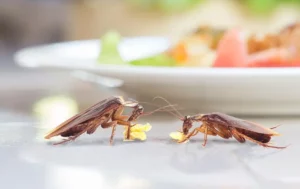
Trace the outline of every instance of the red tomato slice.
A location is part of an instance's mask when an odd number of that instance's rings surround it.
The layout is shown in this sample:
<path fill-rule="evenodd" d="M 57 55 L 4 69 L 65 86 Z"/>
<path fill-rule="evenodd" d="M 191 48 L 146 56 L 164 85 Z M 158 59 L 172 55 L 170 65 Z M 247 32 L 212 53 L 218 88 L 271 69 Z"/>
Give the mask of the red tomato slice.
<path fill-rule="evenodd" d="M 213 67 L 243 67 L 246 65 L 247 61 L 247 49 L 245 41 L 242 37 L 240 31 L 236 29 L 232 29 L 234 30 L 230 30 L 226 33 L 224 35 L 220 41 L 218 46 L 217 53 L 217 57 L 213 65 Z"/>
<path fill-rule="evenodd" d="M 300 65 L 300 60 L 295 58 L 294 59 L 290 58 L 292 56 L 290 52 L 286 49 L 272 49 L 254 54 L 249 56 L 247 64 L 247 67 L 299 67 Z"/>

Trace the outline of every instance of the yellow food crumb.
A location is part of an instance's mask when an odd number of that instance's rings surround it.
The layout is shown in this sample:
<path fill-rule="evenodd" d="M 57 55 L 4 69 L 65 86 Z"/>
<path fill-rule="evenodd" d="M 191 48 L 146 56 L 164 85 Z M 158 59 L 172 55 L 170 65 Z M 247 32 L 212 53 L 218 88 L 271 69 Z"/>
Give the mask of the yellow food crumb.
<path fill-rule="evenodd" d="M 141 140 L 146 140 L 147 138 L 146 133 L 144 132 L 149 132 L 147 131 L 151 130 L 152 126 L 148 123 L 144 125 L 138 124 L 135 125 L 130 128 L 130 135 L 129 140 L 126 139 L 127 135 L 127 129 L 129 128 L 125 127 L 123 128 L 125 129 L 123 133 L 124 137 L 124 141 L 132 141 L 136 139 Z"/>
<path fill-rule="evenodd" d="M 180 141 L 185 139 L 185 135 L 181 132 L 177 131 L 178 132 L 174 132 L 170 133 L 170 137 L 175 140 Z M 188 140 L 186 141 L 184 142 L 186 142 L 190 141 Z"/>

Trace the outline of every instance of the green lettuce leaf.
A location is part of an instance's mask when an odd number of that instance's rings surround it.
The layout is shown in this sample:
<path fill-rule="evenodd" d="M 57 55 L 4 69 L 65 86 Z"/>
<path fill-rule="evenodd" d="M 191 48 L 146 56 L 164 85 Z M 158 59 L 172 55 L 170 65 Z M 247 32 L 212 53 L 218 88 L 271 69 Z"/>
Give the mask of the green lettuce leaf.
<path fill-rule="evenodd" d="M 118 46 L 121 40 L 121 36 L 118 32 L 112 31 L 108 31 L 101 39 L 101 49 L 100 53 L 98 57 L 98 63 L 105 64 L 123 64 L 125 63 L 121 57 L 120 54 L 118 50 Z"/>
<path fill-rule="evenodd" d="M 129 64 L 137 66 L 160 66 L 171 67 L 176 66 L 176 61 L 172 58 L 164 54 L 160 54 L 152 57 L 136 60 L 129 62 Z"/>
<path fill-rule="evenodd" d="M 118 46 L 121 40 L 121 35 L 118 33 L 114 31 L 108 31 L 101 39 L 101 50 L 97 59 L 98 63 L 105 64 L 128 64 L 136 66 L 164 66 L 168 67 L 176 65 L 176 61 L 172 58 L 164 54 L 161 54 L 150 57 L 132 61 L 128 62 L 125 62 L 120 55 L 119 51 L 118 50 Z"/>

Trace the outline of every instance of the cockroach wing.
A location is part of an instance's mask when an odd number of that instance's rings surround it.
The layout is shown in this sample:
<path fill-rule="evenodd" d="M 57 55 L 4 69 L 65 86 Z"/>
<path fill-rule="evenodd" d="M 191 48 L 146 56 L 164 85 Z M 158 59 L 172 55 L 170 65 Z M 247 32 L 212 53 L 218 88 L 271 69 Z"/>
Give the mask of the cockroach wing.
<path fill-rule="evenodd" d="M 257 123 L 252 122 L 234 117 L 223 113 L 219 113 L 220 112 L 216 113 L 212 113 L 218 115 L 223 121 L 227 122 L 230 126 L 234 127 L 251 131 L 258 133 L 260 133 L 270 135 L 278 135 L 280 134 L 276 132 L 269 128 L 267 128 Z"/>
<path fill-rule="evenodd" d="M 255 132 L 266 134 L 274 136 L 279 136 L 280 134 L 269 128 L 267 128 L 257 123 L 251 122 L 246 120 L 242 120 L 245 124 L 246 125 L 251 125 L 249 126 L 253 128 L 252 130 L 250 129 L 248 130 Z"/>
<path fill-rule="evenodd" d="M 101 101 L 90 107 L 83 112 L 76 115 L 70 118 L 56 127 L 48 134 L 43 138 L 48 139 L 52 137 L 56 136 L 65 131 L 79 124 L 95 118 L 103 116 L 104 114 L 113 109 L 117 109 L 118 107 L 122 105 L 123 101 L 118 97 L 112 97 Z"/>

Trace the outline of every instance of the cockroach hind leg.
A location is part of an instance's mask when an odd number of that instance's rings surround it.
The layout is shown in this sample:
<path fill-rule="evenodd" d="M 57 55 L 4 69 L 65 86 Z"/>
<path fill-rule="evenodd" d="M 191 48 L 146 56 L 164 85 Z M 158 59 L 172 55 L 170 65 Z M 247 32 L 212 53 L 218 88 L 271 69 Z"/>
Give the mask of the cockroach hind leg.
<path fill-rule="evenodd" d="M 288 146 L 282 147 L 269 145 L 268 143 L 263 143 L 253 139 L 237 131 L 236 132 L 240 135 L 244 137 L 244 138 L 257 144 L 264 147 L 273 148 L 280 149 L 284 149 Z"/>
<path fill-rule="evenodd" d="M 55 145 L 62 144 L 72 140 L 73 141 L 76 139 L 82 134 L 88 130 L 86 129 L 82 131 L 81 132 L 74 136 L 71 136 L 66 139 L 64 139 L 60 142 L 52 144 Z"/>
<path fill-rule="evenodd" d="M 281 147 L 279 146 L 274 146 L 267 144 L 263 144 L 265 143 L 261 144 L 258 144 L 264 147 L 273 148 L 280 149 L 284 149 L 288 147 L 288 146 Z"/>
<path fill-rule="evenodd" d="M 273 142 L 269 142 L 267 143 L 263 143 L 263 145 L 261 146 L 266 147 L 275 148 L 279 149 L 283 149 L 288 147 L 290 145 L 283 147 L 273 146 L 274 143 Z"/>
<path fill-rule="evenodd" d="M 60 142 L 55 143 L 52 145 L 57 145 L 65 143 L 72 140 L 75 140 L 75 137 L 69 137 L 68 139 L 64 139 Z"/>

